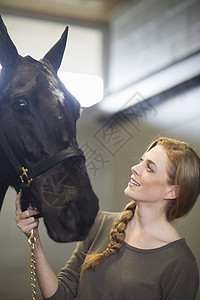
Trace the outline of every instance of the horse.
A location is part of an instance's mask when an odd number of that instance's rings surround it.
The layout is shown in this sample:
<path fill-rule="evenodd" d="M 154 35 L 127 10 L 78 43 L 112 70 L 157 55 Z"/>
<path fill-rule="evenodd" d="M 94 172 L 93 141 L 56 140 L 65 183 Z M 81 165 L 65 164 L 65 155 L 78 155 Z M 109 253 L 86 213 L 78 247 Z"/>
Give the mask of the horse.
<path fill-rule="evenodd" d="M 30 205 L 38 210 L 37 218 L 43 217 L 49 238 L 57 242 L 69 242 L 83 240 L 87 235 L 93 223 L 99 208 L 98 199 L 92 188 L 91 182 L 85 166 L 85 158 L 83 152 L 79 149 L 76 137 L 76 123 L 80 115 L 80 104 L 72 94 L 66 88 L 57 75 L 58 70 L 61 64 L 67 40 L 68 28 L 67 26 L 57 43 L 51 48 L 41 60 L 36 60 L 30 56 L 21 57 L 7 31 L 5 24 L 0 15 L 0 61 L 2 68 L 0 76 L 0 161 L 1 165 L 0 172 L 0 211 L 8 186 L 14 188 L 16 192 L 22 191 L 21 202 L 22 211 L 26 210 Z"/>

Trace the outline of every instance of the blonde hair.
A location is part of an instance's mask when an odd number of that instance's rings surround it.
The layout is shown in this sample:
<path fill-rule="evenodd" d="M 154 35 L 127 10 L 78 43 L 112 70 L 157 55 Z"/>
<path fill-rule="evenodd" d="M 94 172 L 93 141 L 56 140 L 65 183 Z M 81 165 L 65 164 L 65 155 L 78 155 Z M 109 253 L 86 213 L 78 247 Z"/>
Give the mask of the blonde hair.
<path fill-rule="evenodd" d="M 170 185 L 174 185 L 178 187 L 178 197 L 169 201 L 166 207 L 166 215 L 169 222 L 177 218 L 182 217 L 188 213 L 194 205 L 200 192 L 200 159 L 194 150 L 185 143 L 169 138 L 163 137 L 156 140 L 147 148 L 146 152 L 147 152 L 157 145 L 161 145 L 168 155 L 169 161 L 167 170 L 168 176 L 168 182 Z M 81 268 L 81 275 L 86 269 L 97 270 L 106 258 L 110 257 L 110 255 L 118 253 L 123 244 L 125 237 L 125 230 L 129 221 L 133 218 L 136 203 L 133 201 L 126 206 L 125 210 L 116 222 L 110 232 L 110 241 L 106 250 L 99 254 L 93 254 L 87 255 L 85 260 Z"/>

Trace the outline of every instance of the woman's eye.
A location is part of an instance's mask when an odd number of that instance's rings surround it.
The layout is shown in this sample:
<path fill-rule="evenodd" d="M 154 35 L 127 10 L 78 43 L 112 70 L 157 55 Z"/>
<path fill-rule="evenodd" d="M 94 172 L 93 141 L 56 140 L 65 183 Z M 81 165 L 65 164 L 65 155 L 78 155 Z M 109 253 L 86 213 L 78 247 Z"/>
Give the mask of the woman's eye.
<path fill-rule="evenodd" d="M 154 173 L 154 169 L 152 168 L 148 162 L 144 161 L 144 159 L 142 158 L 140 158 L 139 163 L 140 163 L 144 162 L 146 166 L 147 171 L 153 173 Z"/>
<path fill-rule="evenodd" d="M 13 109 L 18 112 L 21 113 L 27 113 L 28 111 L 28 107 L 27 102 L 23 99 L 19 99 L 15 101 L 13 105 Z"/>
<path fill-rule="evenodd" d="M 150 172 L 154 172 L 154 170 L 149 166 L 151 165 L 147 164 L 147 170 Z"/>

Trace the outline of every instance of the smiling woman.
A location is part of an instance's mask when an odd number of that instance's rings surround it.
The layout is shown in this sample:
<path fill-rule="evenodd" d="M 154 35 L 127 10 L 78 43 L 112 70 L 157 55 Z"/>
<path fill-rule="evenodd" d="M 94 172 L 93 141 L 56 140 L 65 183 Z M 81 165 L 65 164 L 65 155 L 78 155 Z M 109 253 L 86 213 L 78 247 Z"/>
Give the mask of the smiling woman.
<path fill-rule="evenodd" d="M 156 205 L 155 201 L 156 202 L 163 199 L 170 199 L 176 197 L 173 193 L 174 187 L 168 185 L 168 181 L 167 170 L 168 159 L 167 155 L 165 151 L 162 147 L 157 145 L 147 152 L 145 154 L 142 159 L 141 163 L 131 168 L 132 174 L 131 179 L 125 192 L 126 195 L 134 199 L 135 202 L 138 203 L 138 201 L 147 202 L 154 202 L 154 205 Z M 162 202 L 163 206 L 166 202 Z"/>
<path fill-rule="evenodd" d="M 142 157 L 141 162 L 132 168 L 131 178 L 124 192 L 131 200 L 122 214 L 117 213 L 99 212 L 92 228 L 86 239 L 78 244 L 71 258 L 61 270 L 57 277 L 53 273 L 46 260 L 39 238 L 38 225 L 32 217 L 36 212 L 30 209 L 26 214 L 21 212 L 19 208 L 19 199 L 17 199 L 17 219 L 18 225 L 26 235 L 30 228 L 34 228 L 37 235 L 37 242 L 35 250 L 36 264 L 36 269 L 42 293 L 45 299 L 58 300 L 65 299 L 94 300 L 127 299 L 148 300 L 156 299 L 179 300 L 185 299 L 190 300 L 195 300 L 198 289 L 199 279 L 198 270 L 195 257 L 184 239 L 173 226 L 171 221 L 184 215 L 192 208 L 200 192 L 200 159 L 194 150 L 184 143 L 164 137 L 153 142 L 147 149 Z"/>
<path fill-rule="evenodd" d="M 171 221 L 176 218 L 179 218 L 185 215 L 191 210 L 195 203 L 200 192 L 200 159 L 196 152 L 190 147 L 185 144 L 175 140 L 165 138 L 161 138 L 153 142 L 150 146 L 147 151 L 149 151 L 155 147 L 156 145 L 160 145 L 165 151 L 167 155 L 168 159 L 167 169 L 168 181 L 168 185 L 173 185 L 176 196 L 174 200 L 169 202 L 167 208 L 167 217 L 169 221 Z"/>
<path fill-rule="evenodd" d="M 199 279 L 198 270 L 195 258 L 185 241 L 172 225 L 171 221 L 188 213 L 195 203 L 200 192 L 200 158 L 193 149 L 183 142 L 164 137 L 156 140 L 146 150 L 139 164 L 131 168 L 132 176 L 124 193 L 133 200 L 126 208 L 122 215 L 117 218 L 113 214 L 114 225 L 110 232 L 110 238 L 107 248 L 103 252 L 103 247 L 106 243 L 104 237 L 101 247 L 99 242 L 103 229 L 97 233 L 99 239 L 96 246 L 89 248 L 88 252 L 93 254 L 87 255 L 82 267 L 81 287 L 85 286 L 88 281 L 92 281 L 92 285 L 99 278 L 112 276 L 112 282 L 116 281 L 116 288 L 120 286 L 120 280 L 118 275 L 114 276 L 115 270 L 119 274 L 126 274 L 125 290 L 122 283 L 123 292 L 118 289 L 118 295 L 121 293 L 122 298 L 127 299 L 132 296 L 139 300 L 164 299 L 176 300 L 181 299 L 196 299 Z M 105 282 L 101 281 L 102 289 Z M 112 299 L 122 299 L 117 296 Z M 114 296 L 114 290 L 110 293 Z"/>

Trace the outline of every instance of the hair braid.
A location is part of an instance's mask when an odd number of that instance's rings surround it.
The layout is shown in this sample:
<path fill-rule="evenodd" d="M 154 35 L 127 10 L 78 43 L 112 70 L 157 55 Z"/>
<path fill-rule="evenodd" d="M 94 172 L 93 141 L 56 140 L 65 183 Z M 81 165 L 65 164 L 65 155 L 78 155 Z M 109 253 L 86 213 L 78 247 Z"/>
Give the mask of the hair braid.
<path fill-rule="evenodd" d="M 92 269 L 90 270 L 96 271 L 100 266 L 106 258 L 110 257 L 110 255 L 118 253 L 123 244 L 125 237 L 125 230 L 129 221 L 133 218 L 133 217 L 136 204 L 134 201 L 130 203 L 125 207 L 125 210 L 116 222 L 115 222 L 113 227 L 110 232 L 110 237 L 108 247 L 102 253 L 96 254 L 91 254 L 87 255 L 85 260 L 81 268 L 81 274 L 87 269 Z"/>

